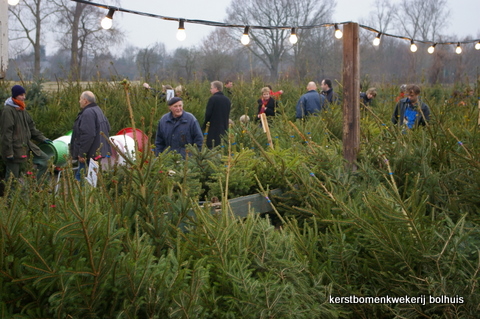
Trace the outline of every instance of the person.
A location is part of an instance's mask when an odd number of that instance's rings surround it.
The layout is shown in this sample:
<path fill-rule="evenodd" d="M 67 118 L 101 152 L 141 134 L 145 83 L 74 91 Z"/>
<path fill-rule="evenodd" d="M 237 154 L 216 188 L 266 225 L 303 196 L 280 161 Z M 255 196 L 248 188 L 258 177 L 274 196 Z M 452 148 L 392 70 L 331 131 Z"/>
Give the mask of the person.
<path fill-rule="evenodd" d="M 259 120 L 261 114 L 263 113 L 267 116 L 275 116 L 276 101 L 270 96 L 270 91 L 272 90 L 268 87 L 264 87 L 261 91 L 262 95 L 262 98 L 258 99 L 257 104 L 258 102 L 258 111 L 257 116 Z"/>
<path fill-rule="evenodd" d="M 229 80 L 226 80 L 224 86 L 226 94 L 226 95 L 230 100 L 233 96 L 233 81 Z"/>
<path fill-rule="evenodd" d="M 366 106 L 369 106 L 373 99 L 376 97 L 377 93 L 376 88 L 369 88 L 366 92 L 362 92 L 360 93 L 361 103 Z"/>
<path fill-rule="evenodd" d="M 270 90 L 270 96 L 277 100 L 279 100 L 281 96 L 284 92 L 285 91 L 281 90 L 274 92 L 271 85 L 267 85 L 266 88 L 267 86 Z"/>
<path fill-rule="evenodd" d="M 174 97 L 175 93 L 173 87 L 170 85 L 162 85 L 162 87 L 161 91 L 159 91 L 153 88 L 147 83 L 143 83 L 143 87 L 151 92 L 151 94 L 155 97 L 159 97 L 157 98 L 161 101 L 167 101 L 173 97 Z"/>
<path fill-rule="evenodd" d="M 405 97 L 405 93 L 407 85 L 406 84 L 402 84 L 400 87 L 400 91 L 398 96 L 396 98 L 395 102 L 397 102 Z"/>
<path fill-rule="evenodd" d="M 297 103 L 296 108 L 296 119 L 302 119 L 309 115 L 314 115 L 324 109 L 326 105 L 326 100 L 325 96 L 321 95 L 317 92 L 317 87 L 315 82 L 312 81 L 307 84 L 307 92 L 301 96 Z"/>
<path fill-rule="evenodd" d="M 90 91 L 85 91 L 81 93 L 79 101 L 80 110 L 74 122 L 70 146 L 70 153 L 73 159 L 78 161 L 79 165 L 74 177 L 80 182 L 82 172 L 89 163 L 91 159 L 97 160 L 109 156 L 111 152 L 111 148 L 108 139 L 109 139 L 110 125 L 108 120 L 100 108 L 96 103 L 96 96 Z M 106 136 L 102 137 L 102 132 Z"/>
<path fill-rule="evenodd" d="M 420 125 L 425 126 L 429 120 L 430 116 L 430 110 L 428 106 L 420 100 L 419 96 L 421 91 L 419 86 L 412 84 L 406 87 L 405 91 L 406 97 L 402 99 L 396 104 L 392 117 L 392 123 L 401 126 L 405 126 L 412 129 Z"/>
<path fill-rule="evenodd" d="M 32 139 L 38 142 L 53 143 L 50 139 L 46 138 L 42 132 L 38 130 L 25 105 L 26 93 L 25 89 L 19 85 L 14 85 L 11 89 L 11 96 L 5 101 L 3 109 L 0 112 L 0 126 L 1 148 L 1 154 L 6 164 L 6 178 L 12 176 L 19 179 L 23 164 L 27 162 L 30 151 L 33 156 L 33 162 L 37 169 L 36 179 L 39 182 L 47 170 L 49 157 L 36 144 L 31 141 Z"/>
<path fill-rule="evenodd" d="M 183 111 L 183 100 L 179 97 L 174 97 L 167 102 L 170 112 L 163 115 L 158 123 L 155 142 L 155 153 L 157 156 L 169 147 L 171 151 L 175 151 L 182 155 L 185 159 L 186 153 L 186 144 L 195 144 L 200 149 L 203 142 L 203 135 L 198 121 L 193 114 Z"/>
<path fill-rule="evenodd" d="M 179 86 L 175 87 L 174 92 L 175 90 L 175 96 L 177 97 L 181 97 L 181 98 L 186 96 L 186 92 L 185 88 L 181 85 L 177 85 Z"/>
<path fill-rule="evenodd" d="M 334 91 L 332 85 L 332 81 L 329 79 L 323 79 L 321 83 L 322 95 L 324 95 L 328 103 L 338 103 L 338 96 Z"/>
<path fill-rule="evenodd" d="M 210 87 L 210 91 L 212 94 L 208 101 L 205 114 L 205 120 L 202 127 L 205 132 L 208 123 L 210 123 L 208 131 L 206 144 L 208 149 L 221 144 L 221 137 L 228 129 L 231 104 L 230 99 L 223 94 L 223 84 L 219 81 L 212 81 Z"/>

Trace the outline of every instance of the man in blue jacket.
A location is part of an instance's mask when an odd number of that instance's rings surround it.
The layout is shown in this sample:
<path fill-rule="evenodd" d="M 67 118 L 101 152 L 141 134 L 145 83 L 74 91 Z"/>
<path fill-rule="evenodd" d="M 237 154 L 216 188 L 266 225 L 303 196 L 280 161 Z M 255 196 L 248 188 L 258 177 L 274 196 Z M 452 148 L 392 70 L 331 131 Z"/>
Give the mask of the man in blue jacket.
<path fill-rule="evenodd" d="M 309 115 L 314 115 L 324 109 L 326 104 L 326 98 L 318 93 L 316 83 L 312 81 L 308 83 L 307 88 L 307 93 L 301 96 L 297 103 L 296 108 L 296 119 L 302 119 Z"/>
<path fill-rule="evenodd" d="M 111 150 L 108 140 L 109 136 L 110 126 L 109 122 L 100 108 L 96 103 L 95 95 L 90 91 L 84 91 L 80 97 L 79 103 L 81 109 L 74 123 L 71 139 L 70 148 L 70 153 L 73 159 L 78 159 L 79 165 L 76 173 L 75 178 L 80 181 L 81 172 L 91 159 L 97 160 L 110 154 Z M 106 135 L 106 139 L 102 136 L 101 131 Z"/>
<path fill-rule="evenodd" d="M 430 111 L 428 106 L 420 100 L 419 96 L 421 91 L 419 86 L 412 84 L 406 87 L 405 94 L 406 98 L 400 99 L 395 108 L 392 117 L 392 123 L 401 126 L 405 126 L 412 129 L 420 125 L 425 126 L 430 118 Z"/>
<path fill-rule="evenodd" d="M 183 111 L 183 100 L 178 97 L 174 97 L 167 102 L 170 112 L 162 116 L 158 124 L 155 143 L 156 146 L 155 151 L 156 155 L 162 152 L 169 147 L 171 151 L 179 152 L 184 158 L 186 154 L 186 144 L 195 144 L 200 149 L 203 142 L 203 135 L 198 121 L 193 114 Z"/>

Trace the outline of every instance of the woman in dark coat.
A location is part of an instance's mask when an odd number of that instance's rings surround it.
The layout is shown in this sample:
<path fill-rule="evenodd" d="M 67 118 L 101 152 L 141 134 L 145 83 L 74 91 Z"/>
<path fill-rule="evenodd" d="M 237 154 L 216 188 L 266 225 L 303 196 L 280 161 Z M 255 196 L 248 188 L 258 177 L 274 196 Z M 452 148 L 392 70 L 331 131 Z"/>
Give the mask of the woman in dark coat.
<path fill-rule="evenodd" d="M 270 89 L 268 87 L 264 87 L 261 91 L 262 95 L 262 98 L 257 100 L 258 106 L 258 113 L 257 118 L 259 119 L 260 118 L 260 114 L 265 113 L 266 116 L 275 116 L 275 113 L 276 103 L 275 99 L 271 97 L 270 93 Z"/>

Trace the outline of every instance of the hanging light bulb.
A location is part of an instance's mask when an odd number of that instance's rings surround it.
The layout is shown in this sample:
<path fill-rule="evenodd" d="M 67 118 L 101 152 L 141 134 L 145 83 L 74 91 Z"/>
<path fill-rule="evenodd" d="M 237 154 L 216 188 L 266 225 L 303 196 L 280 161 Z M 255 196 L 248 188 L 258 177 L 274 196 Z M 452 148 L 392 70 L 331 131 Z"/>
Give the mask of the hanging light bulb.
<path fill-rule="evenodd" d="M 249 30 L 249 26 L 246 26 L 244 30 L 244 32 L 241 38 L 241 43 L 244 45 L 248 45 L 250 41 L 249 34 L 248 36 Z"/>
<path fill-rule="evenodd" d="M 292 28 L 290 37 L 289 38 L 290 43 L 292 44 L 296 44 L 298 40 L 298 38 L 296 34 L 296 28 Z"/>
<path fill-rule="evenodd" d="M 480 41 L 475 44 L 475 48 L 476 50 L 480 50 Z"/>
<path fill-rule="evenodd" d="M 8 0 L 8 4 L 12 6 L 14 6 L 18 4 L 19 2 L 19 0 Z"/>
<path fill-rule="evenodd" d="M 176 36 L 177 40 L 182 41 L 184 41 L 186 38 L 186 34 L 184 25 L 184 21 L 185 20 L 181 19 L 179 21 L 179 27 Z"/>
<path fill-rule="evenodd" d="M 334 25 L 335 29 L 335 36 L 337 39 L 341 39 L 343 37 L 343 33 L 339 28 L 337 24 Z"/>
<path fill-rule="evenodd" d="M 110 8 L 107 15 L 102 19 L 101 24 L 102 28 L 107 30 L 111 28 L 113 23 L 113 16 L 115 12 L 115 9 Z"/>
<path fill-rule="evenodd" d="M 429 54 L 433 54 L 435 50 L 436 43 L 432 44 L 427 50 L 427 51 Z"/>
<path fill-rule="evenodd" d="M 410 48 L 411 52 L 416 52 L 418 49 L 417 45 L 414 43 L 413 39 L 411 40 L 411 44 Z"/>
<path fill-rule="evenodd" d="M 378 33 L 378 34 L 373 41 L 373 45 L 375 46 L 379 46 L 381 39 L 380 41 L 381 33 Z"/>
<path fill-rule="evenodd" d="M 460 43 L 458 43 L 456 48 L 455 51 L 457 54 L 461 54 L 462 53 L 462 49 L 460 45 Z"/>

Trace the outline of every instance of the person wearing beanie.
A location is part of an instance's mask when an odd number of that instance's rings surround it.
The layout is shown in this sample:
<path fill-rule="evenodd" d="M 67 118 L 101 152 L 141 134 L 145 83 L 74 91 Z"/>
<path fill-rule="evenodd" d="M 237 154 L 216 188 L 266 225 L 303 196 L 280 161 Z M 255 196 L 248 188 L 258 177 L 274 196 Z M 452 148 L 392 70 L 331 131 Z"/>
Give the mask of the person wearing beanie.
<path fill-rule="evenodd" d="M 108 142 L 110 129 L 110 125 L 108 120 L 101 109 L 96 103 L 96 98 L 92 91 L 85 91 L 81 93 L 79 101 L 80 110 L 75 120 L 73 127 L 70 145 L 70 154 L 74 160 L 78 160 L 78 168 L 75 175 L 76 180 L 81 181 L 81 175 L 86 167 L 89 163 L 91 159 L 98 160 L 107 157 L 111 152 L 111 148 Z M 102 132 L 106 137 L 102 137 Z"/>
<path fill-rule="evenodd" d="M 0 111 L 0 153 L 6 165 L 6 178 L 12 175 L 17 179 L 20 175 L 22 166 L 28 159 L 30 152 L 33 156 L 33 163 L 36 165 L 37 171 L 36 177 L 39 182 L 48 167 L 49 156 L 42 151 L 36 144 L 31 141 L 32 139 L 38 142 L 52 143 L 51 140 L 45 137 L 42 132 L 37 129 L 34 122 L 25 107 L 25 103 L 26 91 L 21 85 L 14 85 L 11 90 L 12 96 L 6 100 L 3 107 Z"/>
<path fill-rule="evenodd" d="M 200 149 L 203 142 L 203 135 L 198 121 L 193 114 L 183 111 L 183 100 L 179 97 L 174 97 L 167 101 L 170 111 L 170 112 L 162 116 L 158 123 L 155 142 L 155 152 L 157 156 L 168 148 L 171 151 L 175 151 L 182 155 L 185 159 L 186 153 L 186 146 L 189 144 L 194 144 Z"/>

